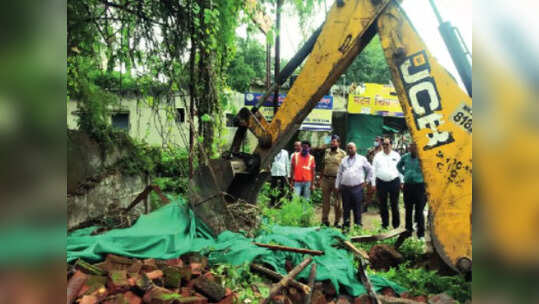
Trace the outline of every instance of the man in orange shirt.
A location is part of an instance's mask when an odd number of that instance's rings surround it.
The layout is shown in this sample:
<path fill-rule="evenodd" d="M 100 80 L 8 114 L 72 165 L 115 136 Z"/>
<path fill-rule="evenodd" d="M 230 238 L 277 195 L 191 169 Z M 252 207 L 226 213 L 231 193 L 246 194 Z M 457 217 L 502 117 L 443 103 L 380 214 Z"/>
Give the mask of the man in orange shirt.
<path fill-rule="evenodd" d="M 302 196 L 307 199 L 310 199 L 311 191 L 315 190 L 314 189 L 315 165 L 315 161 L 314 156 L 309 153 L 311 148 L 310 142 L 306 141 L 302 141 L 301 145 L 302 149 L 300 153 L 294 153 L 291 160 L 291 172 L 292 174 L 291 185 L 294 189 L 295 195 Z"/>

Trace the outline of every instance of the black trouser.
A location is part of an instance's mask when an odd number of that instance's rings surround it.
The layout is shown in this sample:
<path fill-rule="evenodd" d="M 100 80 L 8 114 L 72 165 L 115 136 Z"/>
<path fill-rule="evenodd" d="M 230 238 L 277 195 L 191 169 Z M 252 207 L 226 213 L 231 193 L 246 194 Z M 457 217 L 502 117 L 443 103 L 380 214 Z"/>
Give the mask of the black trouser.
<path fill-rule="evenodd" d="M 276 203 L 281 200 L 281 199 L 286 193 L 287 180 L 286 177 L 282 176 L 272 176 L 271 179 L 271 191 L 273 191 L 273 189 L 278 189 L 279 191 L 280 192 L 276 195 L 270 194 L 271 200 L 270 202 L 271 206 L 275 206 Z"/>
<path fill-rule="evenodd" d="M 415 208 L 414 220 L 417 222 L 417 237 L 423 237 L 424 235 L 425 228 L 423 211 L 426 203 L 425 188 L 425 183 L 405 183 L 403 189 L 404 201 L 406 212 L 405 223 L 406 221 L 406 229 L 411 232 L 413 229 L 412 214 Z"/>
<path fill-rule="evenodd" d="M 342 185 L 340 188 L 342 197 L 343 207 L 343 227 L 348 228 L 350 224 L 350 220 L 351 210 L 354 214 L 354 223 L 357 225 L 362 225 L 361 220 L 361 208 L 362 204 L 363 190 L 362 185 L 358 185 L 353 187 L 349 187 Z"/>
<path fill-rule="evenodd" d="M 400 224 L 400 216 L 398 206 L 398 202 L 400 190 L 400 180 L 398 177 L 393 180 L 387 182 L 377 178 L 376 181 L 376 185 L 377 193 L 382 221 L 382 227 L 387 228 L 389 224 L 389 216 L 387 204 L 387 199 L 389 194 L 392 217 L 392 224 L 394 228 L 398 228 Z"/>

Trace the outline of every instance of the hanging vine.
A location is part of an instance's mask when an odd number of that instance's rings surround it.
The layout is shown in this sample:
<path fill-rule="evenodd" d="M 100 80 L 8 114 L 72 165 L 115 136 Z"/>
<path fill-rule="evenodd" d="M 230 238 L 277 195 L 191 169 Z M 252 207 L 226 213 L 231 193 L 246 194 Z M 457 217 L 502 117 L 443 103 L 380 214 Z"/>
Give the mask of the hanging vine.
<path fill-rule="evenodd" d="M 211 155 L 216 129 L 220 122 L 222 104 L 226 102 L 223 92 L 222 74 L 232 55 L 239 12 L 242 4 L 241 0 L 222 1 L 200 0 L 173 1 L 169 0 L 154 1 L 150 0 L 68 0 L 68 97 L 78 99 L 80 114 L 79 127 L 98 137 L 101 129 L 106 128 L 107 108 L 129 89 L 139 96 L 165 94 L 171 96 L 178 95 L 187 96 L 191 101 L 187 119 L 197 122 L 191 132 L 201 134 L 196 140 L 203 140 L 203 146 Z M 168 98 L 155 98 L 156 102 Z M 191 146 L 195 147 L 192 135 Z"/>

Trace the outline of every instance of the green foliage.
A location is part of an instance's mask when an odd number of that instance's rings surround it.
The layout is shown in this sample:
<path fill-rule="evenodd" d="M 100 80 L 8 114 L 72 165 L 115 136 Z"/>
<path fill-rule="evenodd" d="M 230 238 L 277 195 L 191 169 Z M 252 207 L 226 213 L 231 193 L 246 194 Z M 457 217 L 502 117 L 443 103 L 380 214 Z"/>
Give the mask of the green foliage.
<path fill-rule="evenodd" d="M 364 82 L 387 83 L 391 80 L 391 75 L 389 67 L 387 64 L 380 42 L 378 35 L 376 35 L 360 54 L 360 55 L 356 57 L 345 73 L 347 83 L 355 82 L 356 84 Z"/>
<path fill-rule="evenodd" d="M 467 282 L 461 275 L 449 276 L 441 276 L 434 270 L 427 270 L 423 268 L 413 268 L 410 262 L 408 261 L 395 268 L 391 268 L 388 272 L 377 272 L 376 274 L 393 281 L 408 289 L 413 296 L 436 294 L 444 292 L 460 302 L 463 303 L 467 300 L 471 300 L 471 282 Z"/>
<path fill-rule="evenodd" d="M 291 200 L 284 199 L 279 207 L 272 208 L 265 206 L 262 212 L 263 216 L 268 219 L 268 224 L 275 224 L 285 226 L 312 227 L 311 226 L 315 225 L 314 218 L 314 208 L 312 204 L 303 198 L 294 195 Z"/>
<path fill-rule="evenodd" d="M 322 190 L 319 188 L 315 188 L 315 189 L 311 194 L 311 200 L 312 204 L 316 206 L 317 205 L 321 205 L 322 203 Z"/>
<path fill-rule="evenodd" d="M 231 88 L 239 92 L 247 92 L 251 83 L 256 79 L 265 79 L 265 69 L 266 55 L 264 46 L 252 39 L 246 39 L 238 38 L 236 44 L 235 49 L 236 51 L 226 71 L 227 83 Z"/>
<path fill-rule="evenodd" d="M 227 264 L 216 265 L 211 270 L 217 274 L 217 278 L 221 280 L 222 286 L 227 287 L 234 291 L 238 292 L 238 303 L 259 303 L 265 298 L 269 296 L 269 287 L 265 283 L 266 281 L 261 277 L 250 271 L 249 262 L 239 266 L 234 266 Z M 253 289 L 258 289 L 259 293 L 255 293 Z"/>

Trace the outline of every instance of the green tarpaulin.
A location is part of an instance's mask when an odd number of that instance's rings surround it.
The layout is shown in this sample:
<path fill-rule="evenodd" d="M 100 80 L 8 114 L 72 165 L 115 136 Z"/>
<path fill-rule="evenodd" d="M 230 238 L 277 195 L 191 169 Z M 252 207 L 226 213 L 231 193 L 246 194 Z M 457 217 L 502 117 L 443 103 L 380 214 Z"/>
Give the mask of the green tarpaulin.
<path fill-rule="evenodd" d="M 366 155 L 368 149 L 373 146 L 376 136 L 380 136 L 383 134 L 384 118 L 383 116 L 362 114 L 350 114 L 348 118 L 348 129 L 346 142 L 355 142 L 358 154 Z"/>
<path fill-rule="evenodd" d="M 80 258 L 90 261 L 97 261 L 103 259 L 105 254 L 109 253 L 138 258 L 147 258 L 168 259 L 178 257 L 188 252 L 199 251 L 209 256 L 210 263 L 228 263 L 234 265 L 254 262 L 270 264 L 278 273 L 285 274 L 285 263 L 287 259 L 297 264 L 305 258 L 303 254 L 271 250 L 254 245 L 253 241 L 264 243 L 274 243 L 294 247 L 299 247 L 325 251 L 325 255 L 312 257 L 317 264 L 316 280 L 330 280 L 338 292 L 341 286 L 352 296 L 360 295 L 366 292 L 357 278 L 352 256 L 348 251 L 335 247 L 345 236 L 335 229 L 313 227 L 309 228 L 287 227 L 275 225 L 263 228 L 255 239 L 250 239 L 241 234 L 228 231 L 222 233 L 214 240 L 206 228 L 198 221 L 183 200 L 179 199 L 147 215 L 142 215 L 132 227 L 113 230 L 97 235 L 90 235 L 96 227 L 81 229 L 69 234 L 67 238 L 67 262 Z M 378 276 L 369 276 L 376 290 L 386 287 L 391 287 L 398 293 L 404 292 L 403 288 L 392 282 Z M 307 278 L 310 269 L 309 265 L 297 278 Z"/>

